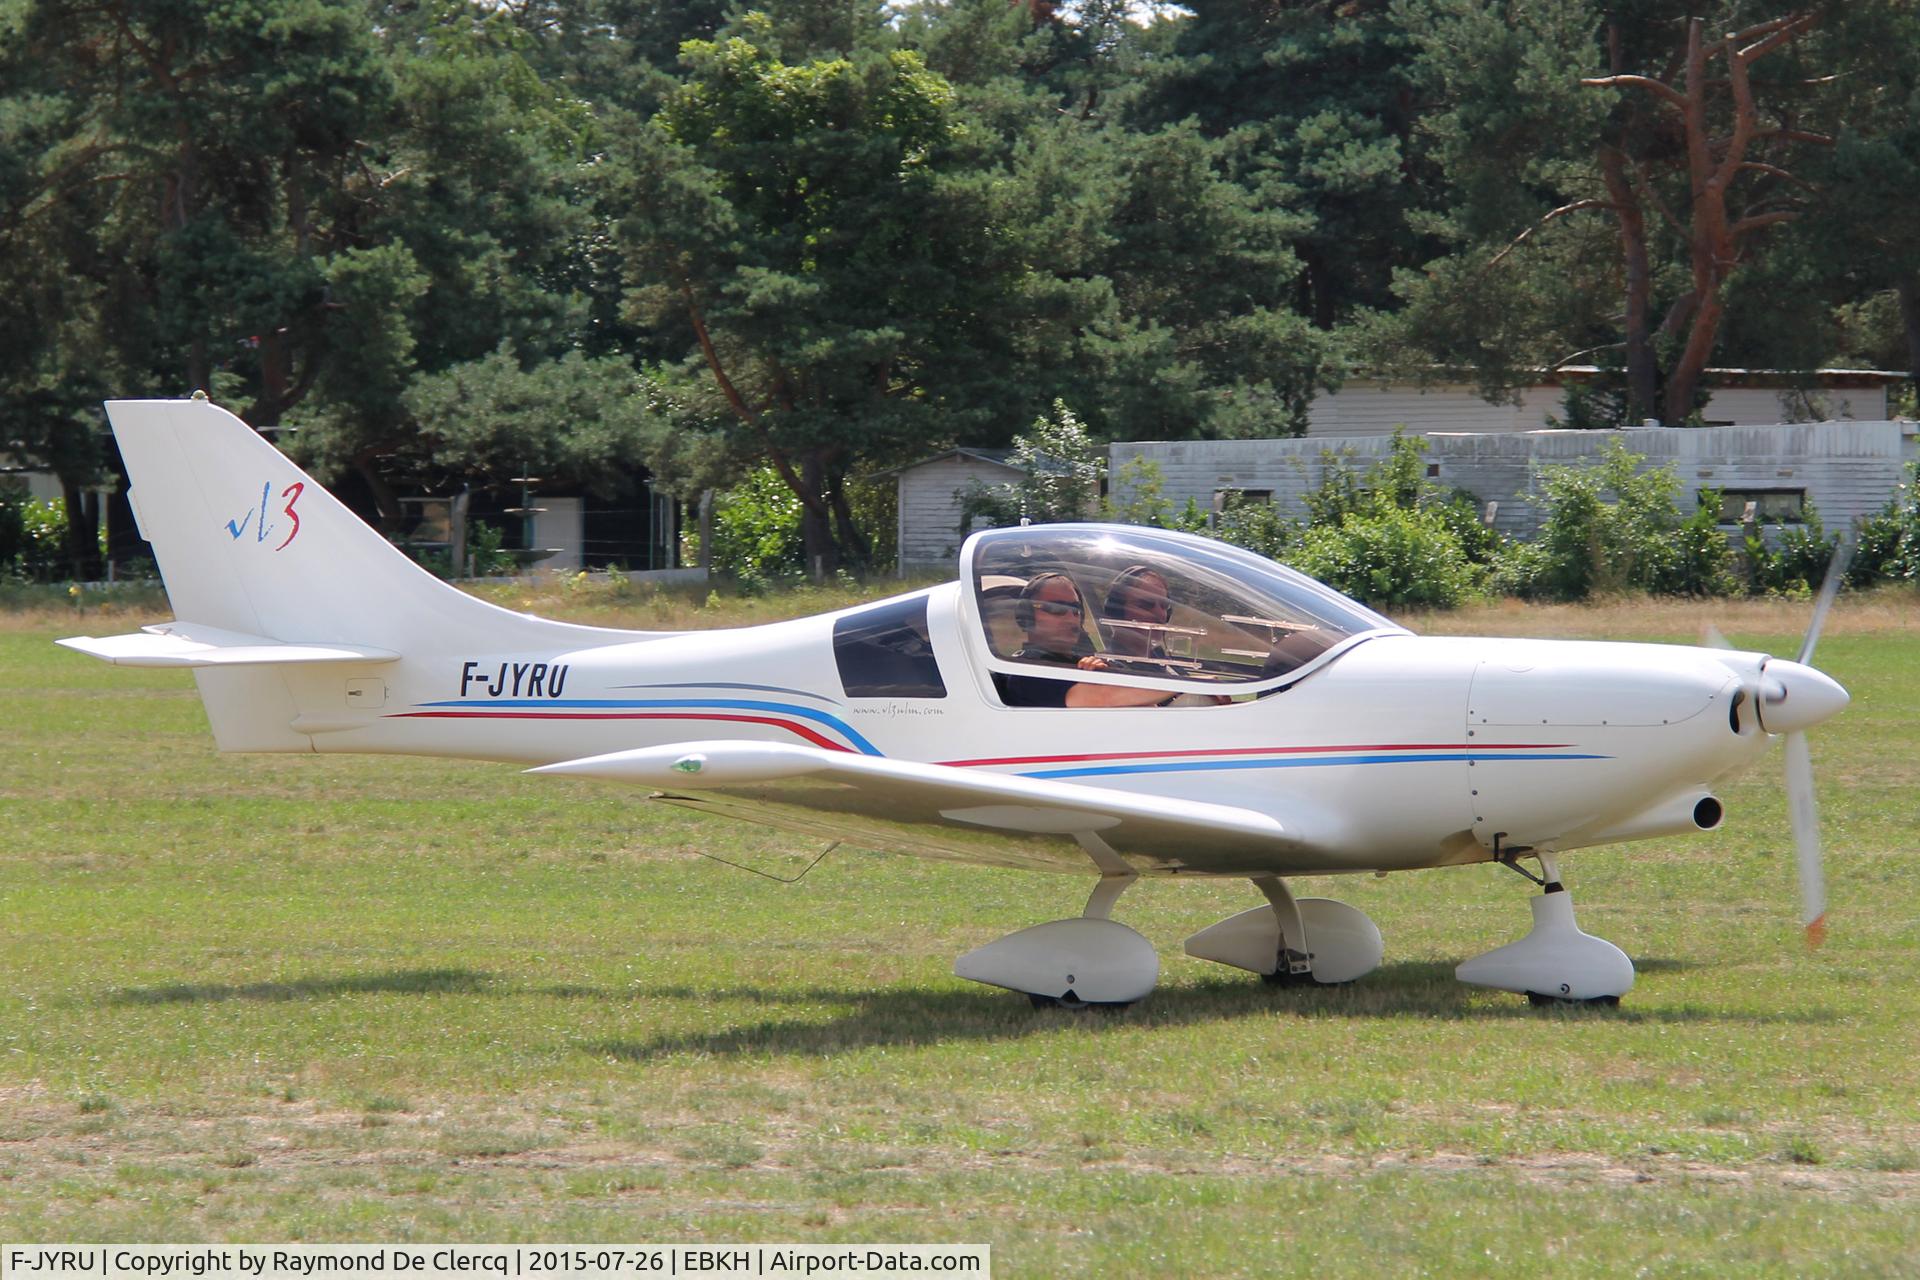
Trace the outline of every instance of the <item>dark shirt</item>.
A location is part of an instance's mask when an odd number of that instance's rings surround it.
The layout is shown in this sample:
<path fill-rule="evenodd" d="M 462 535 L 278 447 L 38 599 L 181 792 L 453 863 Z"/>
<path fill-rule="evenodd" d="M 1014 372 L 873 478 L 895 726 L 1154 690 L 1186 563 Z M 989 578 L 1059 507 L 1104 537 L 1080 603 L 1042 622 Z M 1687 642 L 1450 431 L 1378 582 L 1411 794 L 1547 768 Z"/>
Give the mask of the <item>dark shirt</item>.
<path fill-rule="evenodd" d="M 1065 707 L 1068 692 L 1077 681 L 1022 674 L 995 673 L 991 677 L 1004 705 L 1019 707 Z M 1079 658 L 1092 654 L 1091 646 L 1082 638 L 1074 654 L 1066 655 L 1024 648 L 1012 655 L 1013 660 L 1064 665 L 1076 664 Z"/>

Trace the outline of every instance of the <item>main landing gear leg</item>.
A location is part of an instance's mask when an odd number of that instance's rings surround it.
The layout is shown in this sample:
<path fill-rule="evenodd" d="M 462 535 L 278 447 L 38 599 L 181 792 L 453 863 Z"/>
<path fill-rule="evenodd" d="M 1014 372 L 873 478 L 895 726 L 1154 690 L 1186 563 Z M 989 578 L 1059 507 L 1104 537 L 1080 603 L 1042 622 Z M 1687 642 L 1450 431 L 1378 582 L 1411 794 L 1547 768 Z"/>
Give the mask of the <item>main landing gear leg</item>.
<path fill-rule="evenodd" d="M 1585 1003 L 1615 1005 L 1635 982 L 1632 962 L 1617 946 L 1578 930 L 1571 899 L 1560 879 L 1556 859 L 1550 853 L 1540 853 L 1542 893 L 1530 900 L 1534 923 L 1526 938 L 1469 960 L 1456 967 L 1459 982 L 1525 994 L 1534 1005 Z"/>
<path fill-rule="evenodd" d="M 1157 982 L 1160 964 L 1152 944 L 1132 929 L 1109 918 L 1115 901 L 1138 876 L 1128 870 L 1104 873 L 1093 890 L 1081 917 L 1055 921 L 1016 932 L 959 957 L 953 968 L 957 976 L 1027 994 L 1036 1007 L 1122 1008 L 1148 995 Z"/>
<path fill-rule="evenodd" d="M 1372 921 L 1355 907 L 1329 899 L 1296 899 L 1280 876 L 1264 875 L 1251 878 L 1268 900 L 1268 906 L 1253 908 L 1221 921 L 1187 939 L 1184 949 L 1190 955 L 1258 973 L 1272 985 L 1311 982 L 1325 985 L 1352 981 L 1377 968 L 1383 956 L 1382 939 Z"/>

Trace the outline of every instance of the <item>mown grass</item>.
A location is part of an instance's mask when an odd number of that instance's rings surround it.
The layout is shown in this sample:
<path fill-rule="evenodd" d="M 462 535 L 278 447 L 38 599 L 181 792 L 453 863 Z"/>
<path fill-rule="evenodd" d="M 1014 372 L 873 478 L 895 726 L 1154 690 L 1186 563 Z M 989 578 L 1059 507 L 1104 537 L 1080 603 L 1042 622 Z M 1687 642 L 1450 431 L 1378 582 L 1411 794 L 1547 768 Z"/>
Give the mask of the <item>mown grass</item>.
<path fill-rule="evenodd" d="M 1623 1274 L 1901 1275 L 1920 1270 L 1920 1104 L 1912 1084 L 1920 994 L 1914 609 L 1885 598 L 1841 605 L 1818 658 L 1856 698 L 1813 742 L 1827 824 L 1834 937 L 1820 954 L 1800 948 L 1780 779 L 1773 763 L 1728 787 L 1729 824 L 1711 837 L 1572 854 L 1564 862 L 1584 926 L 1635 955 L 1641 981 L 1619 1011 L 1545 1011 L 1452 982 L 1455 962 L 1524 931 L 1526 885 L 1491 867 L 1300 885 L 1362 906 L 1387 935 L 1387 965 L 1351 988 L 1279 992 L 1179 954 L 1181 937 L 1258 899 L 1246 885 L 1148 885 L 1130 892 L 1119 914 L 1162 945 L 1163 983 L 1150 1001 L 1117 1018 L 1051 1013 L 951 977 L 952 956 L 1002 933 L 1080 909 L 1082 881 L 842 852 L 788 887 L 695 856 L 785 867 L 799 851 L 777 834 L 647 808 L 624 790 L 447 761 L 217 756 L 187 676 L 113 669 L 51 647 L 52 636 L 147 620 L 29 616 L 0 625 L 0 805 L 0 1237 L 11 1239 L 670 1239 L 991 1241 L 999 1274 Z M 1422 629 L 1691 638 L 1713 616 L 1737 643 L 1792 652 L 1806 607 L 1625 606 L 1422 618 Z M 657 600 L 589 600 L 574 615 L 629 626 L 687 625 Z"/>

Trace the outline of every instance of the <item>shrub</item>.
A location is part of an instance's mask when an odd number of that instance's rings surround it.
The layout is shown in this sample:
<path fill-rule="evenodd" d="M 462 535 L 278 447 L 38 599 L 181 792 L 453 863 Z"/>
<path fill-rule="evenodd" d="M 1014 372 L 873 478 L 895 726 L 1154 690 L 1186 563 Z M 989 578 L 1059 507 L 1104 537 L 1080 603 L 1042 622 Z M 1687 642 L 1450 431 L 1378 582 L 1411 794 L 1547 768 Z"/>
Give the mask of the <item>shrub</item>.
<path fill-rule="evenodd" d="M 709 564 L 714 570 L 734 576 L 747 590 L 758 590 L 774 579 L 800 577 L 805 570 L 801 503 L 771 466 L 762 466 L 716 498 L 712 519 L 713 547 Z"/>
<path fill-rule="evenodd" d="M 1456 534 L 1437 510 L 1386 506 L 1374 511 L 1349 513 L 1337 526 L 1317 525 L 1307 528 L 1289 562 L 1296 568 L 1349 595 L 1377 607 L 1455 607 L 1484 590 L 1485 570 L 1470 561 Z"/>
<path fill-rule="evenodd" d="M 67 518 L 64 500 L 57 497 L 44 502 L 31 499 L 22 487 L 0 494 L 0 570 L 8 570 L 28 579 L 45 582 L 70 576 L 66 547 Z"/>
<path fill-rule="evenodd" d="M 1137 455 L 1122 465 L 1112 476 L 1109 497 L 1102 505 L 1102 519 L 1129 524 L 1166 527 L 1172 512 L 1171 503 L 1163 497 L 1164 473 L 1156 461 Z"/>
<path fill-rule="evenodd" d="M 1745 549 L 1750 574 L 1749 587 L 1754 593 L 1800 595 L 1818 587 L 1824 579 L 1839 539 L 1827 536 L 1817 512 L 1808 504 L 1805 513 L 1805 524 L 1781 527 L 1776 545 L 1770 546 L 1757 532 L 1745 537 Z"/>
<path fill-rule="evenodd" d="M 1681 521 L 1666 544 L 1667 554 L 1658 558 L 1646 589 L 1661 593 L 1701 597 L 1730 595 L 1739 589 L 1734 572 L 1732 551 L 1726 534 L 1719 526 L 1719 501 L 1717 493 L 1710 491 L 1711 499 L 1703 498 L 1692 514 Z"/>
<path fill-rule="evenodd" d="M 1027 519 L 1036 524 L 1091 519 L 1097 514 L 1100 485 L 1105 472 L 1104 450 L 1093 442 L 1084 424 L 1063 401 L 1055 400 L 1051 415 L 1036 419 L 1028 431 L 1015 437 L 1009 463 L 1022 473 L 1014 483 L 990 486 L 975 480 L 955 494 L 960 508 L 959 534 L 964 537 L 979 523 L 992 527 L 1006 527 Z"/>
<path fill-rule="evenodd" d="M 1266 501 L 1235 500 L 1230 502 L 1219 515 L 1214 532 L 1219 539 L 1272 559 L 1281 559 L 1298 537 L 1299 527 L 1296 522 L 1286 519 L 1275 505 Z"/>
<path fill-rule="evenodd" d="M 1531 550 L 1509 549 L 1495 580 L 1526 597 L 1570 601 L 1596 594 L 1634 590 L 1704 594 L 1723 593 L 1732 589 L 1731 554 L 1717 526 L 1717 506 L 1703 504 L 1690 517 L 1682 518 L 1675 499 L 1680 485 L 1671 466 L 1639 470 L 1645 459 L 1614 442 L 1595 464 L 1542 466 L 1536 474 L 1541 496 L 1532 500 L 1547 512 Z"/>
<path fill-rule="evenodd" d="M 1909 466 L 1906 482 L 1898 486 L 1883 511 L 1862 524 L 1848 575 L 1849 584 L 1863 585 L 1879 581 L 1920 581 L 1920 460 Z"/>

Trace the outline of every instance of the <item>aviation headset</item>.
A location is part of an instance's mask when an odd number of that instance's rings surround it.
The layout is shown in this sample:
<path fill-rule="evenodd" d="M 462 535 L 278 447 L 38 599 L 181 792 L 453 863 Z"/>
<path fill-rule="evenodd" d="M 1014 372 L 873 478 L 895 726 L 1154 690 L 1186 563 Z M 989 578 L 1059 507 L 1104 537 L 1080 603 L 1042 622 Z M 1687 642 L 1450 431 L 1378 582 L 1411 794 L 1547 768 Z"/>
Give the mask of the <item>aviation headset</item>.
<path fill-rule="evenodd" d="M 1063 580 L 1074 589 L 1076 600 L 1080 600 L 1080 594 L 1077 586 L 1067 574 L 1054 571 L 1047 571 L 1036 575 L 1023 586 L 1016 601 L 1015 610 L 1016 624 L 1024 630 L 1031 631 L 1035 624 L 1035 601 L 1041 587 L 1051 580 Z"/>
<path fill-rule="evenodd" d="M 1139 587 L 1145 578 L 1150 576 L 1166 583 L 1165 575 L 1148 565 L 1136 564 L 1123 569 L 1110 586 L 1103 602 L 1101 617 L 1108 620 L 1121 619 L 1125 613 L 1124 593 Z M 1171 615 L 1171 600 L 1164 603 L 1161 621 L 1166 621 Z"/>

